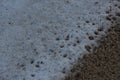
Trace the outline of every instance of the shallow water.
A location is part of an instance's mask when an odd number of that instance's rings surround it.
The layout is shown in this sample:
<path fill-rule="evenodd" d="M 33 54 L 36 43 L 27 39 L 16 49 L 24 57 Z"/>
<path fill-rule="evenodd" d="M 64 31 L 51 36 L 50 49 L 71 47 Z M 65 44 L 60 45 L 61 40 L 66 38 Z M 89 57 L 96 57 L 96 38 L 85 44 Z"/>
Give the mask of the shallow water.
<path fill-rule="evenodd" d="M 97 42 L 96 42 L 101 36 L 105 35 L 105 31 L 110 27 L 111 23 L 110 21 L 106 20 L 106 16 L 108 16 L 109 15 L 105 12 L 110 10 L 112 5 L 111 0 L 100 0 L 102 1 L 96 0 L 43 0 L 0 0 L 0 45 L 0 80 L 60 80 L 64 79 L 64 77 L 73 65 L 75 64 L 79 57 L 82 58 L 82 56 L 86 53 L 87 53 L 91 52 L 94 46 L 97 46 Z M 114 9 L 113 13 L 116 11 Z"/>

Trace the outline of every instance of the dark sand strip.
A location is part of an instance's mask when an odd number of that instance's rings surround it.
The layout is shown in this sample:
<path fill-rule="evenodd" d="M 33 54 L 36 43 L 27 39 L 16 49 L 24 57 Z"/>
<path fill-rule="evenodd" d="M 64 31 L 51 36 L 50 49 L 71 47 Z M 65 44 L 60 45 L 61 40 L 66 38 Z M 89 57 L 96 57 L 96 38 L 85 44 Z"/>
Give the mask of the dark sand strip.
<path fill-rule="evenodd" d="M 120 80 L 120 26 L 118 25 L 116 26 L 111 28 L 107 34 L 108 35 L 101 40 L 103 41 L 100 41 L 101 45 L 97 48 L 95 48 L 92 54 L 85 55 L 83 59 L 78 61 L 78 64 L 74 66 L 71 70 L 71 72 L 68 77 L 67 76 L 65 80 Z"/>

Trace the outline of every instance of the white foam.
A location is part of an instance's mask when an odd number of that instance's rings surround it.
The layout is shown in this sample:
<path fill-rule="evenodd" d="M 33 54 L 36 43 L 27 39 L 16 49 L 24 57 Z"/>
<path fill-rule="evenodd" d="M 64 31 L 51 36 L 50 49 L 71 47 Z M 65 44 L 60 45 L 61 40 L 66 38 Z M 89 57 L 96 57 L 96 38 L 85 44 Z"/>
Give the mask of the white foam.
<path fill-rule="evenodd" d="M 96 40 L 99 39 L 110 26 L 110 22 L 106 20 L 107 13 L 106 15 L 105 11 L 109 9 L 112 4 L 109 2 L 112 0 L 100 0 L 102 1 L 96 0 L 1 0 L 0 7 L 0 80 L 55 80 L 60 80 L 64 79 L 64 77 L 70 69 L 75 63 L 79 57 L 82 57 L 86 53 L 88 53 L 88 51 L 92 51 L 92 46 L 97 46 Z M 103 26 L 103 31 L 97 32 L 100 34 L 95 36 L 94 32 L 96 31 Z M 89 36 L 91 36 L 92 40 L 89 39 Z M 91 50 L 90 47 L 88 47 L 91 46 Z M 84 47 L 87 46 L 86 48 Z"/>

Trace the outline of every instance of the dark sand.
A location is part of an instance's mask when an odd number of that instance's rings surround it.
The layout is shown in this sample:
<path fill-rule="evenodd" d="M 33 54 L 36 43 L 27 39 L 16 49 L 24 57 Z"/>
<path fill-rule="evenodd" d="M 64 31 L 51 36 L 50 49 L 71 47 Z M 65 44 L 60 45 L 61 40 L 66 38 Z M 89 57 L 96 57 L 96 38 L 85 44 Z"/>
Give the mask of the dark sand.
<path fill-rule="evenodd" d="M 120 26 L 118 25 L 116 26 L 111 28 L 107 34 L 108 35 L 101 40 L 103 41 L 100 41 L 101 45 L 97 48 L 95 48 L 92 54 L 85 55 L 83 59 L 79 61 L 78 60 L 78 64 L 74 66 L 71 70 L 71 73 L 67 76 L 65 80 L 120 80 Z"/>

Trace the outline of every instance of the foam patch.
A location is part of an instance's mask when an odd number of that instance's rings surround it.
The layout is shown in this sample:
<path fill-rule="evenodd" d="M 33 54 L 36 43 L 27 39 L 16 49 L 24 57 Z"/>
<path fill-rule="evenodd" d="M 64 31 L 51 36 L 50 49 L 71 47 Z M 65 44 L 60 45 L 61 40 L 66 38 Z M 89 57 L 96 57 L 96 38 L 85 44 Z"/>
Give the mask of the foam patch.
<path fill-rule="evenodd" d="M 84 0 L 1 0 L 0 5 L 0 80 L 63 80 L 65 75 L 69 72 L 70 68 L 75 64 L 78 59 L 78 58 L 82 58 L 82 56 L 86 53 L 87 53 L 91 52 L 94 47 L 98 45 L 96 41 L 100 39 L 101 36 L 105 35 L 105 31 L 110 27 L 111 23 L 111 17 L 107 17 L 111 14 L 117 13 L 115 14 L 120 17 L 119 13 L 120 9 L 119 2 L 119 0 Z M 112 18 L 113 22 L 114 18 Z"/>

